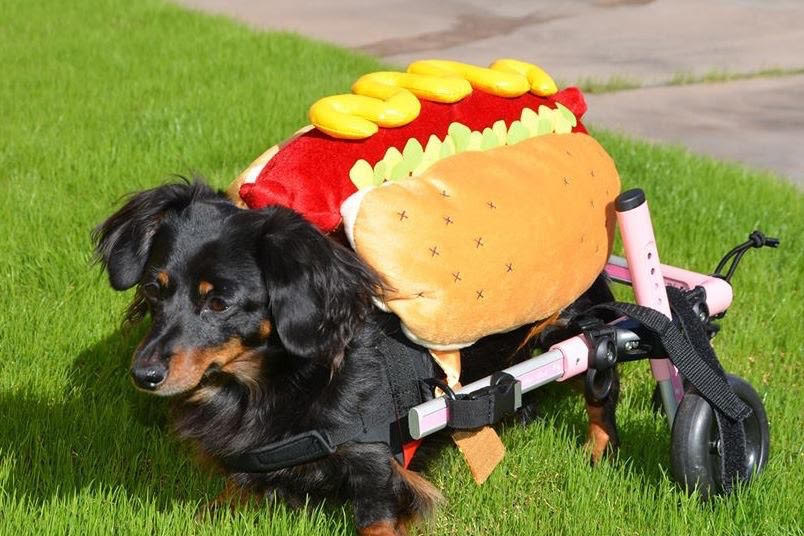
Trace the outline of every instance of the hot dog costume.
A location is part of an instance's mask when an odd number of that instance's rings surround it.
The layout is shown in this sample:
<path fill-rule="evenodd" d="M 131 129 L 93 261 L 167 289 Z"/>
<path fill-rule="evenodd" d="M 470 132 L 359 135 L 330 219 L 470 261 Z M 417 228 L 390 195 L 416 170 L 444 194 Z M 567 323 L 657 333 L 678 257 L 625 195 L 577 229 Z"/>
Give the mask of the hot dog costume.
<path fill-rule="evenodd" d="M 387 289 L 376 305 L 397 315 L 409 339 L 429 349 L 453 388 L 460 382 L 460 349 L 487 335 L 509 331 L 525 324 L 551 319 L 589 288 L 601 272 L 612 248 L 614 225 L 613 202 L 620 190 L 619 176 L 611 159 L 580 123 L 587 106 L 578 88 L 559 89 L 539 66 L 504 58 L 485 68 L 450 61 L 426 60 L 412 63 L 405 73 L 383 72 L 364 75 L 352 87 L 353 94 L 327 97 L 313 104 L 309 113 L 312 124 L 264 153 L 237 178 L 228 191 L 231 198 L 241 206 L 257 209 L 276 203 L 296 210 L 326 233 L 343 231 L 357 254 L 382 277 Z M 478 483 L 483 483 L 503 456 L 504 446 L 491 428 L 485 427 L 473 432 L 456 431 L 453 436 Z M 404 445 L 406 464 L 415 450 L 416 443 Z"/>
<path fill-rule="evenodd" d="M 326 233 L 343 228 L 356 253 L 381 275 L 390 290 L 378 305 L 399 315 L 409 338 L 433 350 L 456 350 L 486 336 L 550 317 L 574 301 L 595 281 L 611 251 L 614 225 L 613 201 L 619 192 L 619 178 L 611 158 L 587 132 L 580 120 L 587 107 L 578 88 L 558 91 L 552 79 L 537 66 L 514 60 L 498 60 L 489 69 L 439 59 L 411 63 L 406 73 L 374 73 L 361 77 L 353 86 L 354 94 L 325 97 L 310 107 L 311 126 L 263 154 L 231 185 L 230 196 L 254 210 L 275 203 L 294 208 Z"/>

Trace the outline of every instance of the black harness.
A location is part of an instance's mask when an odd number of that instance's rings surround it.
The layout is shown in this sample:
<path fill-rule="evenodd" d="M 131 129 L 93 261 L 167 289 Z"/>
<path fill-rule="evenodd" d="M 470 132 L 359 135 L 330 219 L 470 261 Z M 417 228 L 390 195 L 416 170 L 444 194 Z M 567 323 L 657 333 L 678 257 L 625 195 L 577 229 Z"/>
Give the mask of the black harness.
<path fill-rule="evenodd" d="M 384 377 L 380 387 L 373 392 L 364 407 L 371 408 L 352 423 L 342 424 L 332 428 L 307 431 L 244 453 L 228 456 L 222 461 L 229 469 L 239 472 L 269 472 L 317 460 L 334 453 L 339 446 L 349 442 L 368 443 L 384 443 L 390 447 L 395 457 L 402 463 L 402 444 L 412 440 L 409 433 L 407 416 L 409 409 L 433 398 L 433 391 L 428 382 L 434 375 L 434 364 L 427 350 L 410 342 L 400 331 L 398 318 L 385 314 L 381 321 L 376 345 L 363 347 L 352 350 L 352 354 L 367 352 L 379 357 Z"/>
<path fill-rule="evenodd" d="M 359 415 L 354 422 L 341 424 L 327 429 L 316 429 L 297 434 L 250 451 L 225 457 L 222 463 L 232 471 L 257 473 L 274 471 L 318 460 L 334 453 L 339 446 L 350 442 L 387 444 L 398 462 L 404 463 L 403 445 L 411 440 L 408 423 L 408 412 L 412 408 L 434 398 L 434 388 L 439 387 L 446 393 L 449 413 L 448 426 L 454 429 L 472 429 L 495 423 L 521 406 L 521 395 L 517 388 L 519 384 L 512 376 L 503 372 L 495 373 L 489 386 L 468 394 L 456 394 L 442 381 L 435 378 L 436 367 L 429 353 L 426 349 L 411 342 L 401 331 L 397 316 L 386 314 L 380 317 L 377 344 L 352 350 L 350 355 L 355 358 L 362 352 L 370 352 L 374 359 L 366 359 L 367 363 L 375 361 L 377 356 L 384 376 L 380 387 L 373 392 L 363 406 L 371 409 Z"/>

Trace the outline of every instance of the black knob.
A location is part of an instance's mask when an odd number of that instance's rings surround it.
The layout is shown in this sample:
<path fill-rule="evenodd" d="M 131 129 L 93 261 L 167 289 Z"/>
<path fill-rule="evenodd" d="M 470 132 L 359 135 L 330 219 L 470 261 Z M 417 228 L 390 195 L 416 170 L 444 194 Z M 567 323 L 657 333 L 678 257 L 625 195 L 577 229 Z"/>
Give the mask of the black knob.
<path fill-rule="evenodd" d="M 601 403 L 608 397 L 611 392 L 612 387 L 614 383 L 614 368 L 604 370 L 588 369 L 585 378 L 585 397 L 588 403 L 597 404 Z"/>
<path fill-rule="evenodd" d="M 595 346 L 590 367 L 599 370 L 606 370 L 613 367 L 616 363 L 617 359 L 617 351 L 616 346 L 613 340 L 606 336 L 602 336 L 597 342 Z"/>
<path fill-rule="evenodd" d="M 644 191 L 638 188 L 634 188 L 622 193 L 618 196 L 615 202 L 615 207 L 618 212 L 625 212 L 638 207 L 645 202 L 645 196 Z"/>

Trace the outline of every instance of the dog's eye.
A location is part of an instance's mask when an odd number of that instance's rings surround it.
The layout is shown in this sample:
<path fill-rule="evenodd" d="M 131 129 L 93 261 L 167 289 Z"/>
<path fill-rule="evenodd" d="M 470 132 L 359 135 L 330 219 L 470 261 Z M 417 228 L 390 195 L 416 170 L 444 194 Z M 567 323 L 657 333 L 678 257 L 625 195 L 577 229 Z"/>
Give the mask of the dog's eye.
<path fill-rule="evenodd" d="M 228 307 L 228 305 L 225 301 L 220 298 L 216 297 L 212 297 L 207 300 L 207 308 L 214 312 L 221 312 L 225 311 Z"/>
<path fill-rule="evenodd" d="M 150 301 L 158 301 L 161 294 L 161 290 L 158 284 L 154 283 L 150 283 L 142 286 L 142 292 L 145 297 Z"/>

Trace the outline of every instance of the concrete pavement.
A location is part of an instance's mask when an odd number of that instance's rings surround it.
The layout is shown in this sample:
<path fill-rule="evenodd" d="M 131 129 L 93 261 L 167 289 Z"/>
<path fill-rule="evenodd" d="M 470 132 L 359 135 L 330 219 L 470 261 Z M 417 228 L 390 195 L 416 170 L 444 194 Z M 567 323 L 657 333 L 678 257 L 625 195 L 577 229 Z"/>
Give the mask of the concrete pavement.
<path fill-rule="evenodd" d="M 724 160 L 739 162 L 761 169 L 771 170 L 789 178 L 800 185 L 804 185 L 804 74 L 782 78 L 742 80 L 724 83 L 683 86 L 656 87 L 587 96 L 589 108 L 585 120 L 587 124 L 596 125 L 655 141 L 674 143 L 687 146 L 698 152 Z"/>
<path fill-rule="evenodd" d="M 259 28 L 289 30 L 378 56 L 400 67 L 417 58 L 440 57 L 484 65 L 499 57 L 515 57 L 539 64 L 557 80 L 571 83 L 591 78 L 600 81 L 619 76 L 651 86 L 663 86 L 679 73 L 702 76 L 713 71 L 747 73 L 771 68 L 804 69 L 804 0 L 566 0 L 562 1 L 502 0 L 495 3 L 476 0 L 374 0 L 296 0 L 176 0 L 181 4 L 234 17 Z M 651 139 L 685 144 L 691 150 L 781 173 L 804 186 L 804 153 L 799 147 L 804 138 L 804 76 L 796 76 L 687 86 L 655 87 L 591 96 L 587 123 Z"/>

